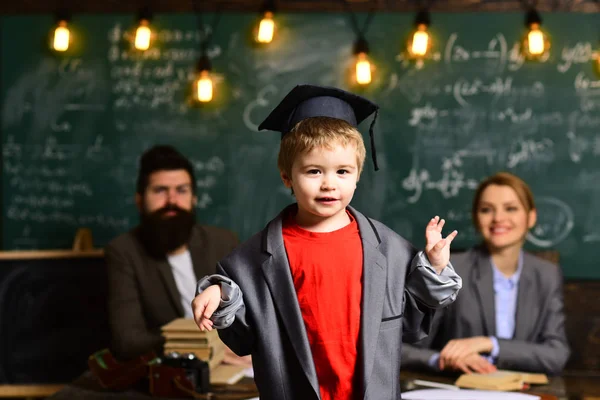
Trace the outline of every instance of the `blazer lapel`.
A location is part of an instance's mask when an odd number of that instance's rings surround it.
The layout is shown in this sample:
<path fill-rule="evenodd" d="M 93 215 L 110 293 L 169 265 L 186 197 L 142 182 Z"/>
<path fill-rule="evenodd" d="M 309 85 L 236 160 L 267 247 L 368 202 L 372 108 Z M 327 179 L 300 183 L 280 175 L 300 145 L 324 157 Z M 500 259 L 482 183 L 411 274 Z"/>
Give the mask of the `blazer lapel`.
<path fill-rule="evenodd" d="M 387 259 L 378 249 L 380 241 L 371 223 L 361 214 L 349 206 L 348 208 L 357 220 L 361 236 L 363 248 L 363 286 L 361 320 L 361 358 L 362 382 L 363 394 L 366 389 L 372 370 L 375 358 L 386 288 L 386 277 Z"/>
<path fill-rule="evenodd" d="M 145 264 L 149 270 L 156 268 L 159 272 L 160 278 L 162 281 L 168 294 L 168 298 L 174 308 L 179 316 L 183 318 L 184 312 L 179 292 L 176 285 L 170 265 L 165 257 L 158 258 L 152 257 L 144 247 L 143 241 L 140 237 L 141 234 L 139 226 L 134 233 L 134 235 L 138 236 L 138 241 L 140 248 L 140 253 L 145 255 L 144 258 Z"/>
<path fill-rule="evenodd" d="M 530 331 L 530 326 L 535 320 L 531 314 L 527 312 L 527 310 L 531 311 L 539 301 L 539 296 L 535 288 L 536 286 L 532 284 L 533 278 L 533 268 L 527 268 L 527 261 L 523 259 L 523 266 L 519 280 L 518 287 L 516 311 L 514 339 L 526 340 L 527 336 Z M 525 258 L 528 255 L 524 254 L 523 257 Z"/>
<path fill-rule="evenodd" d="M 495 316 L 495 295 L 493 285 L 493 269 L 489 256 L 486 252 L 478 251 L 477 254 L 477 259 L 473 282 L 473 289 L 479 298 L 479 302 L 483 316 L 486 333 L 484 334 L 489 336 L 496 335 Z"/>
<path fill-rule="evenodd" d="M 192 262 L 194 273 L 196 278 L 196 282 L 202 278 L 207 274 L 213 274 L 217 265 L 209 265 L 209 255 L 206 246 L 206 238 L 201 227 L 195 226 L 192 231 L 188 246 Z M 208 266 L 210 272 L 202 269 L 202 267 L 207 268 Z"/>
<path fill-rule="evenodd" d="M 160 273 L 161 277 L 169 295 L 169 297 L 179 316 L 183 318 L 184 312 L 183 307 L 181 303 L 181 299 L 180 294 L 175 282 L 172 271 L 171 272 L 171 267 L 166 258 L 160 259 L 149 259 L 149 263 L 155 264 Z"/>
<path fill-rule="evenodd" d="M 287 333 L 302 368 L 315 393 L 316 398 L 320 398 L 320 391 L 315 367 L 309 343 L 291 275 L 289 263 L 283 242 L 282 229 L 282 221 L 287 209 L 268 225 L 266 234 L 263 240 L 263 249 L 272 255 L 262 265 L 262 270 Z"/>

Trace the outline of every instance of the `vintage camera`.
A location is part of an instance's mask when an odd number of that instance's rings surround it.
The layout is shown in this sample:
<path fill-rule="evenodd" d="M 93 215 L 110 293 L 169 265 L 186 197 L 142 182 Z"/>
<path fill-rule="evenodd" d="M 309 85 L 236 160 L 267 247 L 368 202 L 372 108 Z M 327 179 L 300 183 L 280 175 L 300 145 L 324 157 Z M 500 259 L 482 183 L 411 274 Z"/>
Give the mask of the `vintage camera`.
<path fill-rule="evenodd" d="M 192 353 L 186 353 L 170 352 L 159 358 L 155 364 L 151 365 L 150 378 L 150 390 L 152 394 L 156 396 L 173 397 L 189 397 L 190 393 L 207 393 L 210 389 L 210 372 L 208 363 L 198 358 Z"/>

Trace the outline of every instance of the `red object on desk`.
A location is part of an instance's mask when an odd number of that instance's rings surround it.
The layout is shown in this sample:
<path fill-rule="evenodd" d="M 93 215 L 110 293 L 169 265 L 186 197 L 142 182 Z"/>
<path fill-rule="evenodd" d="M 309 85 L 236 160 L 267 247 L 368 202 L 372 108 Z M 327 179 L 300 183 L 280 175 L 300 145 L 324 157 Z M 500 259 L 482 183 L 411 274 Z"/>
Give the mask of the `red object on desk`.
<path fill-rule="evenodd" d="M 98 379 L 102 387 L 114 390 L 124 390 L 129 388 L 142 379 L 148 377 L 149 367 L 149 362 L 155 359 L 157 354 L 150 352 L 130 361 L 122 362 L 115 359 L 108 349 L 104 349 L 89 356 L 88 361 L 88 365 L 91 371 Z"/>

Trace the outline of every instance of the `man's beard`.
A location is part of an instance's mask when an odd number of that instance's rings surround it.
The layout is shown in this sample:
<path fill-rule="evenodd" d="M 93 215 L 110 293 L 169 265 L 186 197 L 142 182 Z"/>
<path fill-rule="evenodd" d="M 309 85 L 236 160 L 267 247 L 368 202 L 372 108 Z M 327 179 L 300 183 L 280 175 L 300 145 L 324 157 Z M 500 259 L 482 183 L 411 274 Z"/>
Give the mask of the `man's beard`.
<path fill-rule="evenodd" d="M 175 205 L 168 205 L 164 207 L 149 213 L 145 211 L 140 212 L 140 220 L 139 235 L 142 242 L 149 253 L 155 257 L 163 257 L 184 245 L 188 243 L 195 223 L 195 212 L 193 208 L 190 212 Z M 172 216 L 166 216 L 166 213 L 174 211 L 176 214 Z"/>

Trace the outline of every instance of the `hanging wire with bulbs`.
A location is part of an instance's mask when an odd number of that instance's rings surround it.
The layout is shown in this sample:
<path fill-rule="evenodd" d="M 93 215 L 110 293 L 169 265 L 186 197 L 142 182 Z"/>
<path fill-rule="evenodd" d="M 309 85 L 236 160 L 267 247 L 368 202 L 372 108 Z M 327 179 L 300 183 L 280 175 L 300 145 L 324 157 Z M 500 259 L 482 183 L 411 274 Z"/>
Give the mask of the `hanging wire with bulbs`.
<path fill-rule="evenodd" d="M 200 55 L 196 67 L 196 77 L 194 81 L 193 100 L 202 103 L 210 102 L 213 98 L 213 78 L 211 74 L 212 66 L 208 54 L 208 48 L 220 18 L 219 1 L 210 30 L 206 31 L 202 19 L 199 0 L 192 0 L 200 34 Z M 369 47 L 365 36 L 375 12 L 375 5 L 368 14 L 362 28 L 360 28 L 356 16 L 350 8 L 349 0 L 341 0 L 350 15 L 352 28 L 356 37 L 353 47 L 354 61 L 353 81 L 359 85 L 365 86 L 371 83 L 375 68 L 369 57 Z M 537 10 L 538 0 L 520 0 L 526 11 L 525 18 L 526 31 L 521 43 L 524 56 L 530 60 L 545 60 L 549 56 L 550 42 L 548 35 L 542 28 L 542 19 Z M 431 24 L 430 8 L 435 0 L 419 0 L 419 10 L 415 16 L 414 27 L 406 44 L 406 52 L 409 59 L 416 59 L 423 63 L 432 48 L 432 39 L 428 30 Z M 50 48 L 58 54 L 67 52 L 73 43 L 74 38 L 70 29 L 71 17 L 67 10 L 61 8 L 56 14 L 56 23 L 50 33 Z M 152 14 L 148 5 L 139 11 L 137 19 L 138 23 L 132 43 L 134 48 L 141 51 L 148 50 L 152 44 L 154 35 L 151 28 Z M 262 44 L 270 43 L 273 39 L 276 27 L 274 20 L 275 4 L 274 0 L 265 0 L 260 11 L 262 18 L 256 30 L 254 40 Z M 592 59 L 595 70 L 600 74 L 600 49 Z M 595 0 L 600 4 L 600 0 Z"/>
<path fill-rule="evenodd" d="M 199 4 L 199 0 L 193 0 L 194 9 L 197 19 L 198 29 L 200 33 L 200 56 L 196 68 L 196 78 L 193 85 L 194 101 L 201 103 L 209 103 L 213 98 L 213 80 L 211 74 L 212 66 L 208 54 L 208 47 L 216 29 L 220 18 L 220 7 L 215 12 L 213 22 L 209 31 L 206 32 L 202 19 L 202 13 Z"/>
<path fill-rule="evenodd" d="M 353 53 L 355 56 L 355 65 L 353 79 L 358 85 L 368 85 L 372 80 L 372 73 L 375 69 L 368 56 L 369 52 L 368 42 L 366 41 L 365 36 L 375 12 L 375 8 L 373 7 L 367 16 L 362 28 L 360 28 L 355 14 L 350 8 L 350 6 L 347 0 L 341 0 L 350 15 L 351 25 L 356 37 L 353 47 Z"/>
<path fill-rule="evenodd" d="M 265 0 L 262 6 L 260 11 L 261 19 L 256 29 L 256 33 L 254 36 L 255 41 L 260 44 L 266 44 L 271 43 L 274 37 L 275 29 L 276 28 L 274 20 L 275 6 L 274 0 Z"/>

